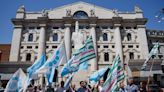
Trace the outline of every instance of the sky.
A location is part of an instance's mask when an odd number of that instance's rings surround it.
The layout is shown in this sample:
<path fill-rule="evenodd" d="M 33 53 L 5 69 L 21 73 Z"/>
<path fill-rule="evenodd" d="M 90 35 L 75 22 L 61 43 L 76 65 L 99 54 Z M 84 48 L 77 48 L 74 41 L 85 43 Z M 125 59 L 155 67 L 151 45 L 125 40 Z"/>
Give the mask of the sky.
<path fill-rule="evenodd" d="M 146 25 L 147 29 L 153 29 L 160 30 L 164 30 L 164 21 L 160 23 L 158 23 L 155 17 L 156 13 L 160 11 L 163 7 L 164 9 L 164 0 L 0 0 L 0 44 L 10 44 L 12 40 L 13 24 L 12 26 L 11 19 L 14 18 L 15 18 L 17 9 L 22 5 L 24 5 L 26 9 L 26 11 L 41 11 L 44 9 L 52 9 L 63 5 L 70 4 L 76 2 L 81 1 L 97 5 L 98 6 L 99 6 L 110 9 L 116 9 L 119 11 L 128 12 L 126 11 L 131 12 L 134 10 L 134 6 L 138 6 L 143 10 L 145 19 L 146 18 L 148 18 L 148 21 Z"/>

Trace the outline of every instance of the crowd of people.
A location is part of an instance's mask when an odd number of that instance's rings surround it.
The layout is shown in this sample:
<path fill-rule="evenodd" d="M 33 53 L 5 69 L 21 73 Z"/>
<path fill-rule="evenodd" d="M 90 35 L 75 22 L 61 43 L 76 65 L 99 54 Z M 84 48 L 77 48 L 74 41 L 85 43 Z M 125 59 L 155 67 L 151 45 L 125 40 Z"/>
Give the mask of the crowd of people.
<path fill-rule="evenodd" d="M 102 87 L 104 83 L 104 81 L 102 80 L 100 80 L 99 83 L 96 84 L 91 86 L 87 81 L 80 81 L 79 85 L 80 83 L 80 85 L 77 89 L 75 84 L 70 84 L 69 88 L 65 89 L 64 84 L 65 84 L 64 81 L 61 81 L 60 84 L 58 84 L 56 83 L 55 85 L 51 86 L 46 86 L 45 88 L 41 88 L 41 86 L 37 86 L 29 85 L 26 91 L 27 92 L 104 92 Z M 122 81 L 121 83 L 120 81 L 119 87 L 117 92 L 164 92 L 162 91 L 150 91 L 150 90 L 148 91 L 146 87 L 146 83 L 142 82 L 141 81 L 139 86 L 135 84 L 132 78 L 131 78 L 129 79 L 128 80 L 128 85 L 124 85 L 126 84 Z M 1 91 L 2 87 L 0 87 L 0 92 L 4 92 L 4 90 L 2 90 Z"/>
<path fill-rule="evenodd" d="M 27 92 L 104 92 L 102 87 L 104 83 L 104 81 L 102 80 L 100 80 L 99 83 L 91 86 L 87 81 L 80 81 L 80 88 L 79 86 L 77 89 L 75 84 L 70 84 L 70 87 L 66 90 L 64 87 L 64 81 L 62 81 L 61 80 L 60 85 L 55 85 L 51 87 L 52 86 L 47 86 L 45 89 L 45 91 L 41 90 L 40 86 L 36 87 L 38 86 L 32 87 L 32 86 L 27 89 Z M 142 82 L 141 81 L 139 86 L 138 86 L 134 83 L 133 79 L 129 79 L 128 81 L 128 85 L 125 86 L 125 84 L 122 80 L 122 82 L 120 82 L 119 88 L 117 92 L 149 92 L 151 91 L 147 91 L 146 88 L 146 84 Z"/>

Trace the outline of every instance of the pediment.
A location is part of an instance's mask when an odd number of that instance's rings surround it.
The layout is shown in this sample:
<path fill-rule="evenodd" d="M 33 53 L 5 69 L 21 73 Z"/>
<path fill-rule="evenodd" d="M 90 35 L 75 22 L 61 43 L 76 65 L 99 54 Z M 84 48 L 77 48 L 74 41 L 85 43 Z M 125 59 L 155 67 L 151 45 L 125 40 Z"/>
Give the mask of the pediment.
<path fill-rule="evenodd" d="M 90 18 L 91 14 L 91 10 L 94 10 L 95 16 L 99 18 L 112 18 L 114 15 L 113 10 L 107 9 L 102 7 L 96 6 L 95 5 L 80 1 L 81 2 L 78 2 L 70 4 L 55 8 L 55 9 L 49 11 L 49 15 L 48 15 L 50 19 L 60 19 L 64 17 L 66 17 L 67 13 L 67 9 L 68 10 L 72 11 L 70 13 L 72 16 L 75 12 L 79 11 L 83 11 L 87 13 Z"/>

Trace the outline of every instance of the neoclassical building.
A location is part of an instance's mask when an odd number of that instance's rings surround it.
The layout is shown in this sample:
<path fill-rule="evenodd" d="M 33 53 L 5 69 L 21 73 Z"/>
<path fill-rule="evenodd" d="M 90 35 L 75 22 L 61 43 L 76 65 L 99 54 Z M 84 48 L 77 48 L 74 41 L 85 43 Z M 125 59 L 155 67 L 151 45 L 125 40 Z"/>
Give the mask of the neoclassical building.
<path fill-rule="evenodd" d="M 9 60 L 10 63 L 19 63 L 23 64 L 34 62 L 38 58 L 39 58 L 42 53 L 46 53 L 47 57 L 48 58 L 62 41 L 66 42 L 65 43 L 67 58 L 71 58 L 71 55 L 74 51 L 74 47 L 73 40 L 72 35 L 75 30 L 75 22 L 78 21 L 79 25 L 79 30 L 83 35 L 85 40 L 91 35 L 93 38 L 95 50 L 97 57 L 95 60 L 97 62 L 91 62 L 89 71 L 87 71 L 87 76 L 94 71 L 110 64 L 111 64 L 116 54 L 119 54 L 123 63 L 130 66 L 131 70 L 134 71 L 133 76 L 141 76 L 146 73 L 143 72 L 145 71 L 141 71 L 140 68 L 144 61 L 147 57 L 150 50 L 155 42 L 160 42 L 161 47 L 159 50 L 159 55 L 155 56 L 156 61 L 154 73 L 160 74 L 162 73 L 161 68 L 161 63 L 164 58 L 164 31 L 152 30 L 147 29 L 145 25 L 147 24 L 148 19 L 143 16 L 143 11 L 139 7 L 135 6 L 134 11 L 130 12 L 123 12 L 116 10 L 112 10 L 90 4 L 83 2 L 76 2 L 76 3 L 65 5 L 54 9 L 46 10 L 35 12 L 26 11 L 25 7 L 23 5 L 17 10 L 16 17 L 11 19 L 13 24 L 14 24 L 13 35 L 11 46 L 11 50 Z M 148 76 L 148 74 L 143 76 Z M 149 69 L 146 70 L 149 71 Z"/>

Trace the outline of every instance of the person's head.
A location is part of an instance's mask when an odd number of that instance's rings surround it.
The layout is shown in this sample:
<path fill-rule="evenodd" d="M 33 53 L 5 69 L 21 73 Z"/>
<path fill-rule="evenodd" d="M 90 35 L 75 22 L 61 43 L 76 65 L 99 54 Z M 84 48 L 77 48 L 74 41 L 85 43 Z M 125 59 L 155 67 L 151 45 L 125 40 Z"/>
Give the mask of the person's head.
<path fill-rule="evenodd" d="M 99 82 L 99 84 L 101 87 L 104 83 L 104 80 L 102 78 Z"/>
<path fill-rule="evenodd" d="M 37 90 L 37 86 L 34 86 L 34 90 L 36 91 Z"/>
<path fill-rule="evenodd" d="M 61 81 L 61 87 L 64 87 L 64 81 Z"/>
<path fill-rule="evenodd" d="M 129 78 L 128 81 L 130 85 L 134 83 L 133 78 Z"/>
<path fill-rule="evenodd" d="M 80 81 L 80 86 L 83 87 L 84 87 L 84 81 Z"/>
<path fill-rule="evenodd" d="M 74 89 L 75 89 L 76 85 L 75 84 L 71 84 L 71 88 Z"/>
<path fill-rule="evenodd" d="M 124 81 L 121 81 L 120 84 L 120 88 L 124 88 L 125 84 L 124 86 Z"/>

